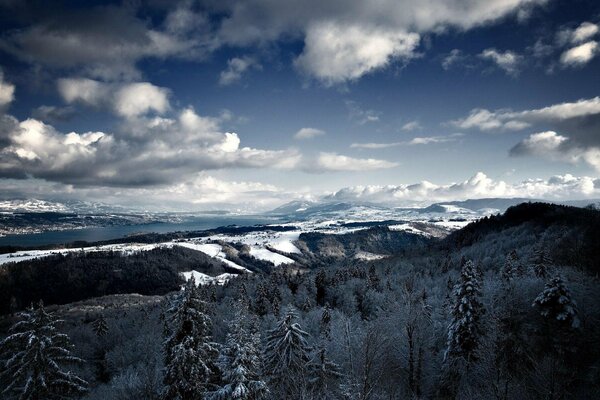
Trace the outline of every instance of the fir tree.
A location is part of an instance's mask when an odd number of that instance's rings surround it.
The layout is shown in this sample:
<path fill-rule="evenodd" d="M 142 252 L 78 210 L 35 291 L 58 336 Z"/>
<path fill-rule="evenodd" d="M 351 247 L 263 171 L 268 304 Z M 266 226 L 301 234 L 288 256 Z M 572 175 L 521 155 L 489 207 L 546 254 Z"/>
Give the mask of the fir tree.
<path fill-rule="evenodd" d="M 320 325 L 320 332 L 326 339 L 330 339 L 331 333 L 331 317 L 330 308 L 328 303 L 326 303 L 321 316 Z"/>
<path fill-rule="evenodd" d="M 164 383 L 166 387 L 164 394 L 165 399 L 195 400 L 204 398 L 216 370 L 214 361 L 218 352 L 214 343 L 210 342 L 211 322 L 207 312 L 207 305 L 200 297 L 193 277 L 186 284 L 182 293 L 178 295 L 171 308 L 167 311 L 168 315 L 166 331 L 167 335 L 164 346 L 165 366 L 165 372 Z"/>
<path fill-rule="evenodd" d="M 0 343 L 1 365 L 0 378 L 3 383 L 2 398 L 10 398 L 14 396 L 24 400 L 64 399 L 77 397 L 87 391 L 87 382 L 80 378 L 70 371 L 64 369 L 65 365 L 72 363 L 82 363 L 81 359 L 72 355 L 72 346 L 68 336 L 59 332 L 56 326 L 63 321 L 57 319 L 51 314 L 46 312 L 41 301 L 37 308 L 31 307 L 19 314 L 21 321 L 17 322 L 9 331 L 9 336 Z"/>
<path fill-rule="evenodd" d="M 302 398 L 305 392 L 305 374 L 308 363 L 310 359 L 310 347 L 307 341 L 308 333 L 302 330 L 300 326 L 296 321 L 297 315 L 291 306 L 286 312 L 283 318 L 278 322 L 276 327 L 268 332 L 265 354 L 265 371 L 270 377 L 272 387 L 277 389 L 282 398 Z"/>
<path fill-rule="evenodd" d="M 317 305 L 321 306 L 324 304 L 326 292 L 327 278 L 326 272 L 322 269 L 317 272 L 315 277 L 316 297 L 316 301 Z"/>
<path fill-rule="evenodd" d="M 454 291 L 455 301 L 451 311 L 451 321 L 448 332 L 446 357 L 453 359 L 459 358 L 464 360 L 468 363 L 476 358 L 476 351 L 478 347 L 481 334 L 480 319 L 483 312 L 483 307 L 480 300 L 481 292 L 480 285 L 476 268 L 471 260 L 464 262 L 459 282 L 455 287 Z"/>
<path fill-rule="evenodd" d="M 260 338 L 256 328 L 246 316 L 244 307 L 241 303 L 237 308 L 234 316 L 229 325 L 230 331 L 227 335 L 225 346 L 218 360 L 219 367 L 222 372 L 222 380 L 225 384 L 211 397 L 215 399 L 222 399 L 257 400 L 265 398 L 268 394 L 266 383 L 260 379 L 262 368 L 258 346 Z"/>
<path fill-rule="evenodd" d="M 109 329 L 106 321 L 103 315 L 104 314 L 100 314 L 96 320 L 92 323 L 92 328 L 95 333 L 98 337 L 102 337 L 106 335 L 107 334 Z"/>
<path fill-rule="evenodd" d="M 508 284 L 512 283 L 515 278 L 517 274 L 516 264 L 516 260 L 514 259 L 514 255 L 512 252 L 507 255 L 504 264 L 500 272 L 501 277 L 504 283 Z"/>
<path fill-rule="evenodd" d="M 535 299 L 533 305 L 540 308 L 541 315 L 551 320 L 559 321 L 560 325 L 572 328 L 579 328 L 579 321 L 576 303 L 572 298 L 569 290 L 564 283 L 560 276 L 556 276 L 546 283 L 545 288 Z"/>
<path fill-rule="evenodd" d="M 547 278 L 552 261 L 548 255 L 544 247 L 540 245 L 534 251 L 532 267 L 534 273 L 536 277 L 543 279 Z"/>

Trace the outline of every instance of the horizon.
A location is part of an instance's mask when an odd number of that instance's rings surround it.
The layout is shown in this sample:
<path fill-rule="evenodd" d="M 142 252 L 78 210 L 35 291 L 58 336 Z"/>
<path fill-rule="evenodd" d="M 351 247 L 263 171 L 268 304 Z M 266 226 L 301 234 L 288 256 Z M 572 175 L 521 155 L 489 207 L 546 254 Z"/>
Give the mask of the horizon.
<path fill-rule="evenodd" d="M 209 1 L 157 2 L 61 2 L 52 6 L 38 2 L 0 1 L 0 55 L 0 188 L 3 199 L 79 200 L 132 208 L 187 211 L 244 210 L 265 211 L 294 200 L 332 200 L 404 205 L 491 197 L 508 198 L 518 197 L 560 201 L 600 198 L 600 45 L 600 6 L 592 0 L 570 2 L 551 0 L 499 0 L 463 5 L 461 1 L 424 5 L 411 1 L 360 6 L 360 2 L 315 4 L 310 8 L 292 0 L 281 6 L 257 0 L 244 4 L 234 1 L 219 6 Z"/>

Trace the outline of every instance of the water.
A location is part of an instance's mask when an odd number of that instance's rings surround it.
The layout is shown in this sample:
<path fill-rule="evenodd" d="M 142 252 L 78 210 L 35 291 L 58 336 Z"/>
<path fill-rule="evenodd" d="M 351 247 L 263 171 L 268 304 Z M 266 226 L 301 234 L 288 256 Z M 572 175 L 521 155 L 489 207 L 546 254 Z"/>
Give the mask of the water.
<path fill-rule="evenodd" d="M 95 227 L 89 228 L 18 235 L 8 235 L 0 238 L 0 247 L 9 245 L 31 247 L 53 244 L 60 244 L 81 241 L 94 242 L 121 238 L 136 233 L 166 233 L 180 231 L 190 231 L 211 229 L 231 225 L 250 226 L 258 224 L 264 224 L 275 223 L 276 221 L 264 217 L 242 216 L 204 216 L 195 218 L 179 223 L 155 223 L 142 225 Z"/>

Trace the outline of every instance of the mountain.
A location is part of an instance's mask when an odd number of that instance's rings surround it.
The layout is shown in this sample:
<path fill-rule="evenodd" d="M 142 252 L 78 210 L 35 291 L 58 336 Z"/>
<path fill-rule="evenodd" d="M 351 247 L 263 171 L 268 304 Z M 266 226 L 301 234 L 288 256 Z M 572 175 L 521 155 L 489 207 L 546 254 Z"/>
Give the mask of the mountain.
<path fill-rule="evenodd" d="M 11 200 L 4 200 L 0 201 L 0 212 L 27 213 L 51 212 L 60 213 L 94 214 L 105 213 L 125 213 L 131 211 L 122 207 L 110 205 L 102 203 L 73 200 L 61 201 L 52 201 L 36 199 L 15 199 Z"/>

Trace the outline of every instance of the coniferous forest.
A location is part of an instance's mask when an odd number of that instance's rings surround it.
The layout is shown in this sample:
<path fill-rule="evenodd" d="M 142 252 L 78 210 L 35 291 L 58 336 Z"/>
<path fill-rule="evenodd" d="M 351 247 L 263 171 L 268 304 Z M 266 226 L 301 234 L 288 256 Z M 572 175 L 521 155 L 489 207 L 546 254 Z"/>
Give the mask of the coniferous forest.
<path fill-rule="evenodd" d="M 390 241 L 386 229 L 374 229 L 367 241 L 363 233 L 342 239 L 346 246 L 388 246 L 390 257 L 367 262 L 330 255 L 322 239 L 304 238 L 313 255 L 287 267 L 258 268 L 219 285 L 200 285 L 192 279 L 184 282 L 178 273 L 191 266 L 219 272 L 224 267 L 181 250 L 160 250 L 127 256 L 112 254 L 75 254 L 3 266 L 0 279 L 3 288 L 20 287 L 2 298 L 0 374 L 3 399 L 360 399 L 595 399 L 600 395 L 600 286 L 598 277 L 600 210 L 526 202 L 500 215 L 484 218 L 444 238 L 419 241 Z M 59 279 L 44 279 L 46 267 L 60 272 L 71 289 L 52 290 L 47 286 L 60 285 Z"/>

